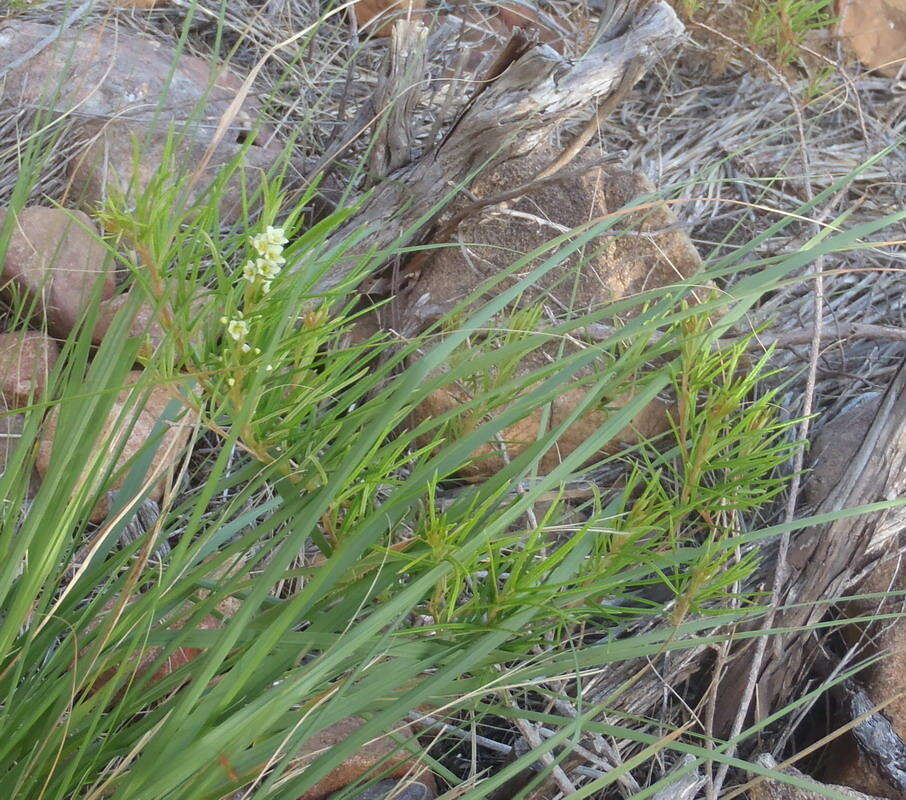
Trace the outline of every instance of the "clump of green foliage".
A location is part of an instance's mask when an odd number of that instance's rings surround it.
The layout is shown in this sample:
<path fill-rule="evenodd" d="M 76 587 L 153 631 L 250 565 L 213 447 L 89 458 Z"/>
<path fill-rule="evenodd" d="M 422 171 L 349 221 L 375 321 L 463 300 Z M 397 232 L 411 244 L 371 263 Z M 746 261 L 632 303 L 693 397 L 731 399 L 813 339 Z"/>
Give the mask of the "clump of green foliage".
<path fill-rule="evenodd" d="M 776 53 L 777 61 L 782 64 L 793 63 L 800 55 L 800 46 L 809 32 L 828 27 L 833 23 L 833 0 L 758 0 L 749 19 L 749 36 L 752 44 L 758 47 L 771 47 Z"/>
<path fill-rule="evenodd" d="M 200 800 L 246 795 L 296 800 L 372 738 L 399 731 L 411 711 L 428 707 L 453 721 L 514 714 L 501 694 L 524 685 L 550 688 L 585 669 L 720 641 L 718 629 L 749 612 L 734 588 L 754 566 L 736 550 L 777 531 L 760 529 L 753 511 L 783 489 L 777 470 L 792 446 L 766 389 L 767 356 L 749 363 L 747 341 L 721 346 L 720 336 L 763 296 L 813 259 L 846 248 L 905 215 L 901 212 L 851 231 L 836 219 L 824 237 L 795 252 L 757 260 L 760 243 L 840 190 L 835 185 L 752 241 L 711 262 L 695 281 L 651 291 L 539 329 L 529 311 L 464 359 L 457 355 L 551 269 L 613 225 L 614 219 L 563 235 L 513 265 L 521 280 L 427 336 L 399 344 L 377 335 L 351 346 L 346 335 L 361 312 L 349 293 L 381 254 L 362 255 L 348 283 L 324 296 L 313 288 L 357 243 L 332 237 L 355 207 L 312 221 L 308 193 L 290 203 L 278 173 L 249 195 L 241 223 L 226 227 L 218 210 L 233 164 L 205 197 L 186 207 L 183 179 L 163 171 L 136 199 L 100 210 L 110 254 L 128 273 L 132 296 L 97 349 L 91 341 L 96 305 L 67 340 L 44 395 L 24 410 L 24 431 L 0 481 L 0 784 L 10 798 Z M 111 444 L 103 423 L 137 363 L 145 372 L 132 397 L 161 382 L 177 386 L 199 421 L 193 455 L 185 454 L 178 481 L 148 525 L 141 508 L 157 435 L 115 475 L 94 456 Z M 695 756 L 688 770 L 706 761 L 731 761 L 723 745 L 708 749 L 693 735 L 640 732 L 637 721 L 604 725 L 591 707 L 575 717 L 527 710 L 555 732 L 542 746 L 480 782 L 465 780 L 426 752 L 423 763 L 464 797 L 482 798 L 548 753 L 591 731 L 645 745 L 625 766 L 627 770 L 667 749 Z M 548 427 L 485 482 L 464 484 L 457 476 L 475 453 L 517 420 L 548 411 L 553 398 L 577 384 L 587 392 L 574 414 L 608 408 L 608 399 L 632 392 L 631 402 L 609 410 L 592 435 L 547 472 L 538 467 L 572 420 Z M 647 403 L 664 394 L 677 401 L 671 431 L 659 440 L 609 452 L 607 447 Z M 514 368 L 534 351 L 604 320 L 629 319 L 610 336 L 527 373 Z M 431 392 L 450 383 L 467 383 L 474 396 L 461 410 L 414 427 L 403 424 Z M 296 756 L 319 731 L 350 715 L 364 722 L 350 738 L 303 765 Z M 58 408 L 53 460 L 35 495 L 27 499 L 43 419 Z M 35 136 L 25 150 L 15 206 L 24 203 L 49 141 Z M 685 304 L 694 286 L 735 276 L 732 298 Z M 151 304 L 164 331 L 159 343 L 129 331 L 140 304 Z M 100 527 L 89 523 L 96 502 L 119 477 L 125 479 Z M 597 477 L 614 464 L 625 465 L 626 485 L 606 488 Z M 636 637 L 632 626 L 655 615 L 670 623 Z M 280 239 L 269 266 L 247 270 L 248 263 Z M 448 423 L 463 409 L 473 421 L 450 435 Z M 582 790 L 601 790 L 619 777 L 615 770 Z M 324 558 L 316 568 L 300 556 L 315 546 Z M 569 493 L 575 485 L 592 487 L 580 502 Z M 421 748 L 403 736 L 400 747 Z"/>
<path fill-rule="evenodd" d="M 793 64 L 800 60 L 802 53 L 801 46 L 810 32 L 827 28 L 835 23 L 833 0 L 743 0 L 729 6 L 727 19 L 732 29 L 728 31 L 781 66 Z M 713 10 L 712 6 L 699 0 L 680 0 L 679 9 L 686 19 L 694 20 Z M 735 27 L 741 24 L 744 28 L 745 33 L 736 34 Z M 720 15 L 711 23 L 720 28 Z"/>

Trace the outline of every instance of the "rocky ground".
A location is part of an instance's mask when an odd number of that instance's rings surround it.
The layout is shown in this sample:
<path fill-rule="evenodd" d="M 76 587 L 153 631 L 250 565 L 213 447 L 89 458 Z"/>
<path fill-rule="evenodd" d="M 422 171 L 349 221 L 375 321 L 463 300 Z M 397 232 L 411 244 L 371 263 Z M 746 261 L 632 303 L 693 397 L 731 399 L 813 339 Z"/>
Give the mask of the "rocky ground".
<path fill-rule="evenodd" d="M 12 328 L 12 298 L 27 298 L 39 321 L 29 333 L 0 333 L 0 393 L 10 413 L 30 404 L 95 292 L 102 295 L 94 339 L 100 342 L 126 297 L 117 291 L 125 275 L 97 242 L 104 222 L 95 212 L 107 197 L 136 195 L 164 164 L 190 173 L 192 195 L 202 197 L 225 164 L 244 153 L 221 210 L 225 226 L 237 220 L 242 186 L 281 162 L 291 141 L 289 183 L 300 190 L 318 172 L 327 206 L 381 178 L 381 166 L 369 176 L 348 177 L 368 138 L 360 135 L 391 32 L 386 2 L 360 0 L 351 13 L 337 12 L 296 53 L 287 43 L 325 10 L 306 0 L 226 3 L 218 36 L 218 3 L 177 0 L 101 0 L 80 5 L 8 2 L 0 12 L 0 208 L 9 205 L 29 127 L 45 113 L 67 118 L 50 161 L 43 163 L 27 205 L 12 221 L 3 265 L 4 317 Z M 551 238 L 659 188 L 668 201 L 623 222 L 635 235 L 603 243 L 590 258 L 567 262 L 542 286 L 552 310 L 588 308 L 693 276 L 703 263 L 764 232 L 781 211 L 818 197 L 811 219 L 761 240 L 752 256 L 765 259 L 795 250 L 846 208 L 852 226 L 904 206 L 906 4 L 898 0 L 841 3 L 839 23 L 810 32 L 796 43 L 796 59 L 785 61 L 774 44 L 755 42 L 729 3 L 676 3 L 691 35 L 680 53 L 656 66 L 594 130 L 568 176 L 434 230 L 435 240 L 456 245 L 367 285 L 372 300 L 393 299 L 361 322 L 361 336 L 379 328 L 404 338 L 423 330 L 513 260 L 503 246 L 527 253 Z M 819 411 L 810 431 L 812 475 L 797 501 L 801 512 L 820 506 L 858 451 L 906 354 L 902 227 L 871 248 L 835 255 L 819 265 L 823 277 L 792 281 L 751 314 L 740 331 L 764 325 L 764 336 L 779 345 L 775 365 L 788 368 L 783 407 L 790 418 Z M 906 760 L 906 628 L 896 616 L 903 600 L 895 596 L 842 603 L 832 613 L 856 618 L 883 610 L 891 618 L 871 625 L 855 623 L 821 643 L 835 668 L 867 653 L 886 653 L 857 688 L 871 703 L 863 710 L 841 698 L 828 707 L 807 709 L 806 725 L 765 742 L 778 761 L 806 749 L 800 768 L 815 778 L 877 797 L 906 797 L 906 762 L 880 767 L 863 723 L 884 725 L 885 744 Z M 605 3 L 513 1 L 497 5 L 447 2 L 403 9 L 426 25 L 429 85 L 412 113 L 415 153 L 429 150 L 461 111 L 471 86 L 520 25 L 568 56 L 581 52 Z M 444 221 L 533 178 L 586 126 L 587 113 L 565 121 L 541 147 L 484 175 L 449 206 Z M 900 563 L 902 516 L 891 521 L 884 558 L 850 594 L 906 592 Z M 166 385 L 153 389 L 118 456 L 122 464 L 137 451 L 176 396 Z M 159 501 L 195 420 L 190 416 L 168 429 L 158 456 L 151 499 Z M 304 797 L 316 800 L 340 789 L 392 753 L 378 740 Z M 536 436 L 540 419 L 526 419 L 505 433 L 511 450 L 478 452 L 472 480 L 496 470 Z M 414 777 L 396 796 L 416 800 L 433 796 L 437 785 L 415 758 L 403 759 L 393 778 Z M 668 425 L 659 399 L 642 410 L 620 440 L 655 435 Z M 561 442 L 561 458 L 602 421 L 593 412 L 574 421 Z M 10 457 L 23 415 L 0 416 L 0 470 Z M 455 408 L 469 397 L 441 389 L 419 412 L 427 418 Z M 142 308 L 132 323 L 153 348 L 163 332 L 151 309 Z M 45 420 L 34 485 L 42 481 L 56 424 L 53 412 Z M 749 795 L 760 800 L 812 797 L 763 781 Z M 574 388 L 554 402 L 552 421 L 566 420 L 585 393 Z M 314 752 L 358 723 L 350 717 L 310 745 Z M 871 158 L 855 183 L 824 196 L 825 189 Z M 173 122 L 185 125 L 186 138 L 173 150 L 165 130 Z M 701 780 L 658 797 L 700 797 Z M 854 722 L 833 744 L 817 747 L 828 732 Z M 381 797 L 399 787 L 387 781 L 363 798 Z M 534 369 L 557 357 L 553 351 L 517 369 Z M 736 276 L 702 290 L 732 292 Z M 198 316 L 218 314 L 199 296 Z M 900 428 L 899 463 L 906 451 L 906 428 Z M 183 52 L 178 54 L 181 27 L 189 16 Z M 813 348 L 816 317 L 825 335 Z M 127 390 L 111 416 L 111 425 L 130 395 Z"/>

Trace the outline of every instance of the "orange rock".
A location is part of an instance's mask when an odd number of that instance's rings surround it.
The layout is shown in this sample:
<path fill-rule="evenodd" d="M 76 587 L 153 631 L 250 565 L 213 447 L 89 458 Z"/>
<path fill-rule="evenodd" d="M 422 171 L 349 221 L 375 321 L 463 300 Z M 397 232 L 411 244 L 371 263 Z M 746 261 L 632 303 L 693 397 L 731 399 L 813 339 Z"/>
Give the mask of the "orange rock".
<path fill-rule="evenodd" d="M 169 404 L 177 395 L 170 385 L 155 386 L 149 390 L 132 388 L 143 378 L 143 372 L 131 372 L 128 378 L 128 385 L 114 403 L 100 440 L 111 454 L 120 451 L 114 469 L 118 470 L 143 447 Z M 150 497 L 159 502 L 163 495 L 170 471 L 184 454 L 184 450 L 193 426 L 194 414 L 189 412 L 169 424 L 154 455 L 150 469 L 155 473 L 162 472 L 151 489 Z M 51 467 L 59 409 L 55 409 L 47 418 L 39 444 L 36 468 L 43 479 Z M 137 390 L 142 404 L 138 415 L 134 416 L 134 405 L 126 420 L 133 419 L 131 429 L 127 430 L 123 420 L 119 418 Z M 93 523 L 103 520 L 109 509 L 109 499 L 105 497 L 99 501 L 91 516 Z M 115 491 L 121 487 L 125 479 L 124 473 L 108 489 Z"/>
<path fill-rule="evenodd" d="M 424 0 L 358 0 L 353 7 L 357 25 L 363 34 L 379 37 L 389 37 L 395 20 L 421 16 L 425 6 Z"/>
<path fill-rule="evenodd" d="M 31 206 L 21 210 L 13 223 L 3 270 L 4 282 L 9 281 L 36 298 L 52 331 L 64 338 L 82 316 L 93 294 L 97 281 L 101 282 L 101 298 L 111 297 L 114 290 L 113 274 L 107 263 L 107 252 L 92 221 L 82 212 L 36 206 Z M 4 224 L 6 214 L 4 212 L 0 225 Z"/>
<path fill-rule="evenodd" d="M 392 737 L 386 736 L 364 744 L 345 762 L 335 769 L 299 798 L 299 800 L 320 800 L 365 776 L 401 778 L 408 773 L 430 788 L 434 786 L 433 776 L 425 770 L 414 755 L 402 747 Z M 298 758 L 293 763 L 290 769 L 299 769 L 314 761 L 323 752 L 341 743 L 362 726 L 363 720 L 358 717 L 347 717 L 323 730 L 306 741 Z M 413 737 L 413 731 L 406 725 L 395 737 L 401 742 Z"/>
<path fill-rule="evenodd" d="M 152 349 L 156 349 L 164 338 L 165 332 L 157 314 L 149 301 L 140 304 L 130 324 L 129 335 L 133 337 L 146 337 Z M 129 292 L 113 297 L 101 303 L 98 311 L 98 315 L 92 338 L 93 342 L 99 344 L 107 332 L 115 316 L 126 304 L 130 300 Z M 193 315 L 203 314 L 208 304 L 207 298 L 200 298 L 192 303 Z M 196 334 L 192 338 L 194 343 L 201 339 L 201 331 L 196 330 Z"/>
<path fill-rule="evenodd" d="M 540 41 L 550 45 L 560 53 L 563 48 L 563 41 L 561 33 L 555 27 L 551 20 L 543 19 L 536 5 L 522 0 L 508 0 L 499 4 L 497 8 L 497 17 L 508 33 L 517 27 L 529 30 L 536 33 Z"/>
<path fill-rule="evenodd" d="M 897 790 L 884 779 L 877 768 L 861 751 L 851 733 L 846 733 L 839 737 L 822 752 L 823 760 L 827 765 L 826 770 L 818 777 L 828 783 L 844 786 L 866 794 L 880 798 L 893 798 L 897 796 Z"/>
<path fill-rule="evenodd" d="M 840 0 L 838 31 L 857 57 L 868 67 L 891 77 L 895 77 L 906 61 L 906 0 Z"/>
<path fill-rule="evenodd" d="M 564 229 L 570 229 L 622 208 L 637 198 L 654 192 L 654 186 L 643 174 L 619 168 L 595 168 L 583 175 L 544 187 L 526 197 L 508 203 L 499 213 L 478 214 L 465 220 L 458 228 L 457 239 L 469 245 L 439 248 L 426 262 L 408 290 L 376 311 L 381 328 L 392 320 L 404 337 L 413 334 L 448 314 L 486 281 L 506 272 L 516 259 L 539 248 Z M 560 313 L 568 309 L 578 314 L 599 309 L 616 300 L 681 281 L 692 276 L 702 265 L 697 251 L 666 204 L 657 201 L 648 208 L 625 215 L 612 230 L 628 232 L 622 236 L 603 236 L 580 252 L 570 255 L 524 292 L 518 306 L 544 302 Z M 545 149 L 506 163 L 475 182 L 470 191 L 479 198 L 491 196 L 528 182 L 558 155 L 554 149 Z M 629 397 L 610 396 L 606 403 L 586 411 L 566 429 L 555 447 L 542 458 L 541 469 L 547 472 L 588 438 Z M 623 444 L 633 444 L 669 431 L 668 405 L 658 399 L 640 410 L 630 425 L 601 448 L 605 451 Z M 462 405 L 469 399 L 464 388 L 447 387 L 434 393 L 411 415 L 413 426 Z M 511 458 L 537 439 L 543 415 L 539 410 L 500 432 Z M 461 473 L 474 478 L 490 475 L 500 469 L 504 462 L 500 444 L 489 443 L 475 451 L 472 464 Z M 566 420 L 585 396 L 585 389 L 567 386 L 552 404 L 551 428 Z M 525 376 L 556 358 L 557 346 L 524 358 L 515 373 Z M 541 262 L 540 258 L 487 291 L 486 298 L 509 287 Z M 463 418 L 462 425 L 474 429 L 482 419 Z M 454 214 L 469 201 L 456 201 L 448 212 Z"/>
<path fill-rule="evenodd" d="M 40 400 L 44 393 L 48 376 L 56 361 L 59 350 L 55 341 L 41 333 L 32 331 L 21 331 L 13 333 L 0 334 L 0 394 L 10 407 L 17 408 Z"/>
<path fill-rule="evenodd" d="M 148 303 L 143 303 L 138 308 L 130 324 L 129 334 L 134 337 L 148 336 L 153 347 L 157 347 L 163 339 L 165 334 L 153 307 Z M 128 293 L 115 296 L 101 303 L 91 341 L 98 344 L 102 341 L 115 317 L 130 299 Z"/>
<path fill-rule="evenodd" d="M 180 647 L 172 652 L 151 678 L 152 683 L 160 681 L 181 667 L 191 662 L 203 653 L 202 648 L 190 647 Z M 223 627 L 225 619 L 229 619 L 236 614 L 240 606 L 240 601 L 233 597 L 226 597 L 217 604 L 216 609 L 219 615 L 209 614 L 198 623 L 198 630 L 217 630 Z M 137 676 L 142 676 L 159 656 L 162 651 L 162 647 L 151 647 L 143 651 L 133 672 Z M 167 630 L 181 630 L 193 611 L 192 603 L 186 603 L 166 626 Z M 117 605 L 117 599 L 115 598 L 106 603 L 99 615 L 90 624 L 88 630 L 94 630 Z M 112 678 L 116 670 L 111 668 L 98 677 L 92 687 L 95 693 Z M 208 577 L 216 580 L 236 573 L 236 566 L 227 566 L 211 572 Z M 202 600 L 208 593 L 204 591 L 199 591 L 198 595 Z"/>
<path fill-rule="evenodd" d="M 506 465 L 502 449 L 505 444 L 507 458 L 512 459 L 537 440 L 542 432 L 543 412 L 538 408 L 533 413 L 501 431 L 499 443 L 489 443 L 479 447 L 472 454 L 470 463 L 457 473 L 463 477 L 477 479 L 493 475 Z M 613 413 L 628 402 L 629 398 L 624 396 L 609 402 L 606 409 L 592 408 L 584 413 L 563 432 L 556 445 L 543 455 L 540 462 L 541 474 L 548 473 L 597 431 Z M 669 404 L 657 399 L 640 409 L 629 425 L 622 429 L 602 450 L 613 452 L 626 445 L 632 445 L 665 433 L 669 428 Z M 414 426 L 457 408 L 468 401 L 468 396 L 463 392 L 448 387 L 434 392 L 420 404 L 410 417 L 410 425 Z M 583 389 L 574 388 L 566 390 L 551 402 L 550 418 L 544 430 L 549 431 L 563 423 L 586 397 Z M 478 427 L 482 420 L 468 421 L 468 428 Z"/>

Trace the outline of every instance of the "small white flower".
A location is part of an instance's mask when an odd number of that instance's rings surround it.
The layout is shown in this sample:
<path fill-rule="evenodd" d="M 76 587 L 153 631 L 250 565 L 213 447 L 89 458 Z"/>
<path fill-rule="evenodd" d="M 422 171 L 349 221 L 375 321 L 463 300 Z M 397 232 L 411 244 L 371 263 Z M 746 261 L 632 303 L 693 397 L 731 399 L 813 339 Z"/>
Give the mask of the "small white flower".
<path fill-rule="evenodd" d="M 227 331 L 230 337 L 237 341 L 237 342 L 243 339 L 249 332 L 249 326 L 247 322 L 241 319 L 234 319 L 229 322 L 227 326 Z"/>
<path fill-rule="evenodd" d="M 271 281 L 264 281 L 261 286 L 263 294 L 268 294 L 271 288 Z"/>
<path fill-rule="evenodd" d="M 266 234 L 263 233 L 252 236 L 250 242 L 253 248 L 260 253 L 261 253 L 263 249 L 267 247 L 269 243 Z"/>
<path fill-rule="evenodd" d="M 256 355 L 260 355 L 262 351 L 261 350 L 261 349 L 256 347 L 254 350 L 254 354 Z"/>
<path fill-rule="evenodd" d="M 258 271 L 255 261 L 249 260 L 243 267 L 243 278 L 250 283 L 252 283 L 257 279 Z"/>
<path fill-rule="evenodd" d="M 264 258 L 275 263 L 285 263 L 285 260 L 282 256 L 283 248 L 279 245 L 269 244 L 258 250 L 259 254 Z"/>
<path fill-rule="evenodd" d="M 235 379 L 231 377 L 229 378 L 228 378 L 227 382 L 230 387 L 233 387 L 235 384 Z"/>
<path fill-rule="evenodd" d="M 269 225 L 266 228 L 264 233 L 269 243 L 282 246 L 288 243 L 288 239 L 286 238 L 284 228 L 274 227 Z"/>
<path fill-rule="evenodd" d="M 265 280 L 272 280 L 280 271 L 280 264 L 271 260 L 262 258 L 257 260 L 256 265 L 258 274 Z"/>
<path fill-rule="evenodd" d="M 223 316 L 220 319 L 220 323 L 225 325 L 228 321 L 227 317 Z"/>
<path fill-rule="evenodd" d="M 273 367 L 271 364 L 267 364 L 264 370 L 268 372 L 273 371 Z"/>
<path fill-rule="evenodd" d="M 243 343 L 241 347 L 242 352 L 249 352 L 251 349 L 250 345 L 247 343 Z"/>
<path fill-rule="evenodd" d="M 250 242 L 253 248 L 262 256 L 279 257 L 282 252 L 284 246 L 288 241 L 282 228 L 276 228 L 268 225 L 264 232 L 255 235 L 250 238 Z"/>

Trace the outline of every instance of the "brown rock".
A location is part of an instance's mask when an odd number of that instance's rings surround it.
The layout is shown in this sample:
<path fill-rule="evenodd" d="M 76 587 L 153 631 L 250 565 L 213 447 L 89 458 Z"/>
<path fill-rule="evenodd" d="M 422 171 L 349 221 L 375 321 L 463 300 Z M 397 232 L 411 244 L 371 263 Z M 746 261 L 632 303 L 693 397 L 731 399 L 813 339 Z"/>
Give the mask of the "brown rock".
<path fill-rule="evenodd" d="M 390 37 L 394 21 L 421 16 L 425 6 L 424 0 L 358 0 L 353 7 L 358 28 L 366 35 L 378 37 Z"/>
<path fill-rule="evenodd" d="M 6 74 L 0 101 L 11 104 L 50 106 L 59 114 L 78 106 L 79 117 L 101 119 L 125 116 L 132 120 L 196 121 L 199 128 L 216 124 L 235 98 L 243 81 L 225 67 L 213 65 L 203 58 L 178 53 L 160 40 L 126 34 L 112 26 L 99 25 L 91 28 L 71 28 L 60 35 L 58 27 L 13 19 L 5 21 L 0 33 L 0 53 L 11 63 L 31 52 L 48 37 L 51 42 Z M 235 122 L 247 132 L 260 114 L 260 106 L 252 96 L 242 104 Z"/>
<path fill-rule="evenodd" d="M 425 264 L 418 279 L 406 297 L 384 307 L 405 322 L 403 333 L 410 333 L 443 316 L 487 280 L 497 277 L 519 258 L 550 241 L 558 234 L 620 209 L 639 196 L 656 190 L 644 174 L 613 167 L 598 167 L 578 177 L 544 187 L 500 210 L 487 210 L 462 222 L 457 233 L 457 241 L 469 244 L 442 248 Z M 549 296 L 553 309 L 580 312 L 596 309 L 609 302 L 686 279 L 699 270 L 702 261 L 687 235 L 680 230 L 665 230 L 678 224 L 666 203 L 658 202 L 652 207 L 626 215 L 610 231 L 625 231 L 627 236 L 603 236 L 581 253 L 572 254 L 527 291 L 522 302 L 532 303 Z M 529 181 L 559 155 L 555 149 L 544 149 L 506 163 L 474 183 L 470 191 L 479 198 L 489 197 Z M 502 282 L 492 293 L 509 288 L 543 260 L 542 256 Z M 593 161 L 595 157 L 591 153 L 574 162 L 572 169 Z M 469 204 L 468 200 L 453 203 L 449 211 L 453 215 Z"/>
<path fill-rule="evenodd" d="M 545 187 L 509 205 L 501 214 L 467 219 L 458 229 L 457 239 L 465 244 L 442 249 L 424 265 L 412 288 L 378 311 L 382 326 L 398 325 L 402 335 L 411 335 L 447 314 L 486 281 L 502 274 L 515 260 L 541 246 L 561 232 L 620 209 L 637 197 L 655 190 L 642 174 L 614 168 L 596 168 L 581 176 Z M 614 228 L 634 235 L 602 237 L 588 246 L 585 253 L 573 254 L 522 294 L 520 306 L 544 301 L 556 311 L 587 312 L 624 297 L 677 282 L 694 275 L 702 263 L 687 234 L 675 229 L 676 219 L 664 203 L 658 202 L 652 207 L 629 214 Z M 474 183 L 471 191 L 481 199 L 529 181 L 556 157 L 556 151 L 546 150 L 508 163 Z M 568 428 L 555 449 L 543 458 L 541 468 L 548 471 L 589 437 L 612 412 L 630 398 L 614 396 L 607 399 L 607 407 L 587 412 Z M 609 445 L 632 444 L 668 431 L 667 403 L 656 401 L 640 411 L 630 426 Z M 460 389 L 450 387 L 437 391 L 411 417 L 414 425 L 458 406 L 468 399 Z M 511 458 L 537 437 L 541 416 L 540 411 L 501 432 Z M 473 478 L 491 474 L 504 464 L 499 445 L 487 445 L 475 453 L 475 462 L 463 472 Z M 567 389 L 553 403 L 551 425 L 564 421 L 586 394 L 582 388 Z M 512 285 L 537 265 L 538 259 L 488 292 L 490 296 Z M 517 374 L 525 375 L 542 365 L 545 355 L 532 354 L 518 367 Z M 474 427 L 480 420 L 463 420 L 465 427 Z M 455 202 L 450 212 L 455 214 L 464 204 Z"/>
<path fill-rule="evenodd" d="M 186 174 L 196 168 L 204 157 L 208 143 L 201 135 L 186 135 L 167 153 L 167 132 L 159 126 L 152 128 L 130 122 L 113 121 L 102 125 L 87 122 L 81 129 L 89 143 L 83 151 L 69 163 L 70 192 L 76 200 L 87 207 L 93 207 L 111 197 L 124 199 L 128 203 L 143 192 L 162 168 L 172 175 Z M 240 165 L 229 179 L 220 201 L 220 212 L 224 220 L 232 222 L 238 219 L 242 209 L 242 185 L 251 193 L 280 155 L 279 146 L 261 147 L 252 145 L 243 153 Z M 225 138 L 218 143 L 202 177 L 181 201 L 187 207 L 204 198 L 221 168 L 231 165 L 242 152 L 244 145 L 231 138 Z"/>
<path fill-rule="evenodd" d="M 105 451 L 117 452 L 122 444 L 122 449 L 114 468 L 118 470 L 143 447 L 170 402 L 176 395 L 172 386 L 163 385 L 152 388 L 149 393 L 145 388 L 133 389 L 143 378 L 143 372 L 131 372 L 128 377 L 128 388 L 124 389 L 114 403 L 100 441 L 105 443 Z M 153 458 L 151 469 L 154 473 L 163 472 L 155 482 L 149 496 L 157 502 L 161 500 L 168 479 L 167 474 L 178 462 L 183 455 L 193 424 L 193 413 L 189 412 L 181 418 L 171 423 L 162 438 Z M 55 409 L 45 422 L 45 427 L 40 440 L 37 461 L 38 470 L 43 479 L 50 468 L 59 410 Z M 123 421 L 118 419 L 135 391 L 145 398 L 131 428 L 127 431 Z M 94 509 L 91 519 L 95 522 L 103 520 L 109 509 L 109 500 L 105 496 Z M 121 487 L 125 478 L 123 474 L 108 489 L 115 491 Z M 114 434 L 117 425 L 120 429 Z"/>
<path fill-rule="evenodd" d="M 3 282 L 13 282 L 19 288 L 37 297 L 51 331 L 64 338 L 81 317 L 88 305 L 98 280 L 102 281 L 101 298 L 110 297 L 114 290 L 113 274 L 107 265 L 107 251 L 98 239 L 97 228 L 83 212 L 32 206 L 21 210 L 13 223 L 3 270 Z"/>
<path fill-rule="evenodd" d="M 883 778 L 878 769 L 861 751 L 851 733 L 846 733 L 836 739 L 829 747 L 822 751 L 827 768 L 821 777 L 827 782 L 847 787 L 872 796 L 891 799 L 897 797 L 898 791 Z"/>
<path fill-rule="evenodd" d="M 748 791 L 750 800 L 822 800 L 826 795 L 816 792 L 798 788 L 774 779 L 767 779 L 760 782 Z M 835 791 L 852 800 L 883 800 L 880 798 L 875 798 L 844 786 L 827 784 L 824 788 Z M 770 755 L 762 755 L 756 760 L 760 765 L 772 769 L 777 769 L 777 763 Z M 785 768 L 781 772 L 802 779 L 810 780 L 808 776 L 793 768 Z"/>
<path fill-rule="evenodd" d="M 152 349 L 156 349 L 164 338 L 165 332 L 158 315 L 150 302 L 143 302 L 139 306 L 130 324 L 129 335 L 133 337 L 148 337 L 148 341 Z M 94 343 L 99 344 L 106 334 L 116 315 L 130 300 L 129 292 L 112 297 L 102 302 L 99 308 L 98 315 L 92 338 Z M 208 305 L 208 298 L 201 298 L 192 303 L 194 315 L 203 315 Z M 197 342 L 201 340 L 201 331 L 197 331 L 192 342 Z"/>
<path fill-rule="evenodd" d="M 896 76 L 906 60 L 906 0 L 840 0 L 838 29 L 840 34 L 857 57 L 868 67 L 891 77 Z"/>
<path fill-rule="evenodd" d="M 40 400 L 44 394 L 49 374 L 55 363 L 58 356 L 58 347 L 55 341 L 41 333 L 32 331 L 22 331 L 13 333 L 0 334 L 0 393 L 10 408 L 18 408 Z"/>
<path fill-rule="evenodd" d="M 92 204 L 104 199 L 111 190 L 129 197 L 145 188 L 164 161 L 165 144 L 171 129 L 177 136 L 175 167 L 178 172 L 196 168 L 220 121 L 243 87 L 243 80 L 224 66 L 176 51 L 158 40 L 130 35 L 102 25 L 86 29 L 71 29 L 58 37 L 56 27 L 12 19 L 0 31 L 0 50 L 11 62 L 27 54 L 50 35 L 53 41 L 6 74 L 0 102 L 19 107 L 50 107 L 59 114 L 78 107 L 78 119 L 88 120 L 77 127 L 78 138 L 92 141 L 86 152 L 69 163 L 72 191 L 83 203 Z M 261 145 L 273 135 L 267 126 L 256 128 L 262 109 L 252 92 L 241 104 L 231 124 L 187 202 L 191 202 L 207 190 L 218 169 L 242 151 L 242 144 L 255 132 L 255 138 L 244 159 L 246 181 L 254 182 L 279 157 L 280 147 Z M 222 210 L 227 219 L 234 220 L 241 206 L 236 192 L 225 192 L 233 196 Z M 133 165 L 135 142 L 139 145 L 139 163 Z M 234 188 L 238 189 L 241 178 L 235 176 Z"/>
<path fill-rule="evenodd" d="M 433 792 L 434 788 L 433 775 L 424 771 L 424 766 L 419 764 L 415 756 L 403 748 L 393 738 L 386 736 L 367 743 L 359 748 L 354 755 L 301 796 L 298 800 L 320 800 L 365 776 L 401 778 L 407 775 L 417 779 Z M 304 767 L 325 751 L 341 743 L 362 726 L 363 720 L 358 717 L 348 717 L 323 730 L 306 741 L 299 757 L 292 765 L 293 770 Z M 412 730 L 406 725 L 395 737 L 400 741 L 405 741 L 413 736 Z"/>

